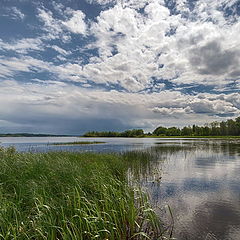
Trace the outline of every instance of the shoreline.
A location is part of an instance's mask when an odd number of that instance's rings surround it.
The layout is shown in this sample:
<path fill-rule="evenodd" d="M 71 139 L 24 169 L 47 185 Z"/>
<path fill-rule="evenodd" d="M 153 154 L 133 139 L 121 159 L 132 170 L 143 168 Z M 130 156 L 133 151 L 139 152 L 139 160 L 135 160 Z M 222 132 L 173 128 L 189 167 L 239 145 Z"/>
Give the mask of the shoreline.
<path fill-rule="evenodd" d="M 85 139 L 92 138 L 123 138 L 127 139 L 130 138 L 137 138 L 135 139 L 140 138 L 138 139 L 145 138 L 160 138 L 158 139 L 173 138 L 179 139 L 190 138 L 194 139 L 196 138 L 213 139 L 240 139 L 240 136 L 150 136 L 134 137 L 109 137 L 101 136 L 103 137 L 99 136 L 89 136 L 91 137 L 80 136 L 80 138 L 87 138 Z"/>
<path fill-rule="evenodd" d="M 14 137 L 19 138 L 23 137 L 25 138 L 38 137 L 42 138 L 47 137 L 59 138 L 63 137 L 72 137 L 89 139 L 90 138 L 100 138 L 98 139 L 105 138 L 122 138 L 126 139 L 131 138 L 139 139 L 144 138 L 156 138 L 163 139 L 168 138 L 173 139 L 171 138 L 182 139 L 202 139 L 240 139 L 240 136 L 147 136 L 129 137 L 115 137 L 109 136 L 111 137 L 103 136 L 91 136 L 85 137 L 87 136 L 71 135 L 31 135 L 27 136 L 23 135 L 16 135 L 12 134 L 14 135 L 0 135 L 0 138 Z"/>

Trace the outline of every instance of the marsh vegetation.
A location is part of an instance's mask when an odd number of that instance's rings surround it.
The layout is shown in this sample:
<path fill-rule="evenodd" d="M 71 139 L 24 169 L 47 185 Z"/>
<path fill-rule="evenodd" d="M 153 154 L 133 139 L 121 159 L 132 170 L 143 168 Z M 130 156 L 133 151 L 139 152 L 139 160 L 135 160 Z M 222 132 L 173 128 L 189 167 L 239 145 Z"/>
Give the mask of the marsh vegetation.
<path fill-rule="evenodd" d="M 69 239 L 73 240 L 102 239 L 159 239 L 171 237 L 171 229 L 164 225 L 151 207 L 148 197 L 136 184 L 129 184 L 129 170 L 133 180 L 137 181 L 142 163 L 148 165 L 148 157 L 135 154 L 104 154 L 60 152 L 38 153 L 21 153 L 15 152 L 14 148 L 1 148 L 0 155 L 0 239 L 8 240 L 35 239 Z"/>

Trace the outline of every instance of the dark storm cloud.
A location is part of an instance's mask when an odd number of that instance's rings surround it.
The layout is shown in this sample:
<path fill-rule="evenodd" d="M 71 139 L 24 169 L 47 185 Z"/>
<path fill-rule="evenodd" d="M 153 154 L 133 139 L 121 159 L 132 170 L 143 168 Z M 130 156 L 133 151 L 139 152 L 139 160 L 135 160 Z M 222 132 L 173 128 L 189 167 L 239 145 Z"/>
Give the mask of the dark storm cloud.
<path fill-rule="evenodd" d="M 213 41 L 200 48 L 197 47 L 190 51 L 190 57 L 189 59 L 192 66 L 197 70 L 199 74 L 206 75 L 220 75 L 228 73 L 230 73 L 231 76 L 235 77 L 239 76 L 240 71 L 239 70 L 239 51 L 235 51 L 230 49 L 223 49 L 219 41 Z"/>
<path fill-rule="evenodd" d="M 5 133 L 12 132 L 18 132 L 19 126 L 17 125 L 21 125 L 21 131 L 24 132 L 40 133 L 69 134 L 80 135 L 88 131 L 105 131 L 106 129 L 114 131 L 122 131 L 129 128 L 134 127 L 127 124 L 122 123 L 119 119 L 109 119 L 98 117 L 100 118 L 78 118 L 72 119 L 67 117 L 59 116 L 44 115 L 40 116 L 30 116 L 30 114 L 26 117 L 22 116 L 21 117 L 19 113 L 14 119 L 10 118 L 8 123 L 14 126 L 13 127 L 5 128 L 4 131 Z M 7 122 L 8 122 L 8 119 L 3 119 Z"/>

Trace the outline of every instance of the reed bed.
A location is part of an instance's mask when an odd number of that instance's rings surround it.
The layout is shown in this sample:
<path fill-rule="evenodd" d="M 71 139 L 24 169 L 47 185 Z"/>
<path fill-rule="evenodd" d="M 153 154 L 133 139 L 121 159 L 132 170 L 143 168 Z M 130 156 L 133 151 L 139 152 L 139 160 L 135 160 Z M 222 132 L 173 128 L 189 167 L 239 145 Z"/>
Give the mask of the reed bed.
<path fill-rule="evenodd" d="M 135 168 L 141 165 L 141 157 L 138 161 L 137 154 L 129 155 L 82 153 L 60 152 L 38 153 L 21 153 L 15 152 L 14 148 L 0 148 L 0 239 L 7 240 L 37 239 L 56 240 L 78 240 L 99 239 L 120 240 L 131 239 L 135 240 L 142 239 L 166 239 L 170 237 L 167 229 L 151 207 L 148 197 L 139 187 L 131 186 L 128 182 L 128 172 L 133 163 Z M 129 157 L 134 158 L 132 163 Z"/>

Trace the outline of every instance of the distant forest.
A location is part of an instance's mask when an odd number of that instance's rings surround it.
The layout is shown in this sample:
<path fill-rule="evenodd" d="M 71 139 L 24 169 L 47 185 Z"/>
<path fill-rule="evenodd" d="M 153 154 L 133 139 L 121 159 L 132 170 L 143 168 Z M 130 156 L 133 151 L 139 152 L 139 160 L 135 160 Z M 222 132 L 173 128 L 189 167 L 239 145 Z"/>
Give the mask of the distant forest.
<path fill-rule="evenodd" d="M 200 126 L 194 125 L 190 126 L 186 126 L 182 128 L 172 127 L 166 128 L 168 127 L 158 126 L 151 134 L 150 132 L 146 134 L 142 129 L 137 129 L 129 130 L 122 132 L 116 132 L 112 131 L 102 132 L 93 131 L 85 133 L 83 136 L 86 137 L 133 137 L 156 136 L 240 136 L 240 116 L 234 120 L 230 119 L 226 121 L 218 122 L 213 122 L 209 124 L 205 124 L 204 126 Z"/>
<path fill-rule="evenodd" d="M 135 129 L 131 130 L 127 130 L 123 132 L 116 132 L 112 131 L 102 132 L 93 131 L 85 133 L 83 136 L 86 137 L 141 137 L 145 135 L 143 130 L 141 129 Z"/>

